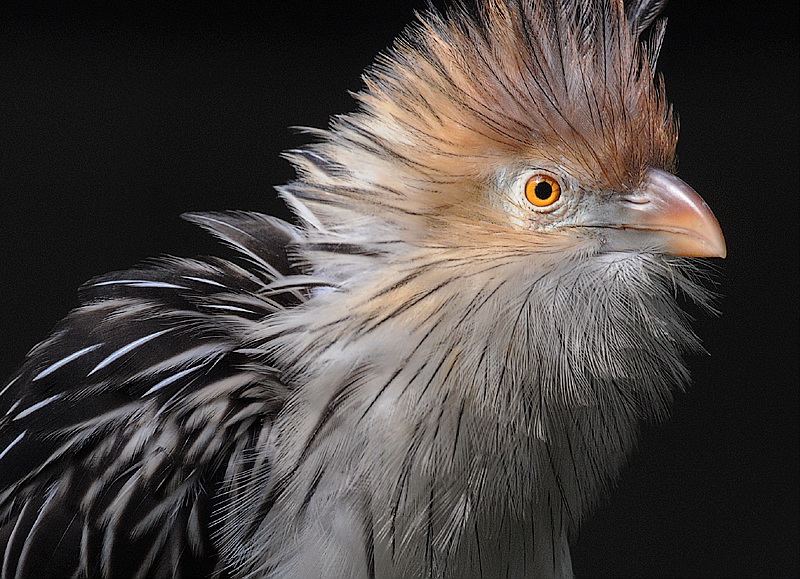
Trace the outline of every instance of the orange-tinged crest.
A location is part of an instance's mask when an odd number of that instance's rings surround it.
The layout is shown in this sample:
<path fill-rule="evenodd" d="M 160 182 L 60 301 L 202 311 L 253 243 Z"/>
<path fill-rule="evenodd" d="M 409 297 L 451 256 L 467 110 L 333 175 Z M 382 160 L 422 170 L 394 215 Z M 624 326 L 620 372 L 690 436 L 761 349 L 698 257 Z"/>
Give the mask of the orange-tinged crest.
<path fill-rule="evenodd" d="M 315 159 L 294 157 L 303 178 L 292 191 L 313 207 L 316 213 L 333 224 L 342 217 L 332 206 L 359 211 L 379 203 L 378 213 L 389 219 L 391 214 L 441 216 L 449 210 L 473 214 L 487 182 L 504 169 L 547 165 L 560 167 L 587 191 L 618 191 L 637 184 L 648 167 L 673 169 L 677 129 L 663 92 L 652 71 L 663 27 L 658 27 L 650 44 L 638 39 L 639 27 L 628 22 L 621 1 L 603 0 L 578 1 L 572 0 L 493 0 L 475 7 L 460 5 L 443 14 L 431 12 L 422 15 L 365 76 L 366 89 L 357 95 L 361 110 L 335 119 L 331 131 L 322 133 L 323 141 L 312 147 Z"/>

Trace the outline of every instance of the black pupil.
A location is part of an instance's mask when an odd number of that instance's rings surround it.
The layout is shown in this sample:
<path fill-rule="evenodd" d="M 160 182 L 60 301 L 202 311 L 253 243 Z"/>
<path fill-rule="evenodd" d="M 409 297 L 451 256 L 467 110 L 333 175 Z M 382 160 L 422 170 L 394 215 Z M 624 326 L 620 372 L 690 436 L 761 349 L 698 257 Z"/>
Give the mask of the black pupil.
<path fill-rule="evenodd" d="M 540 181 L 535 187 L 534 192 L 537 198 L 541 200 L 545 200 L 551 197 L 553 190 L 552 185 L 545 181 Z"/>

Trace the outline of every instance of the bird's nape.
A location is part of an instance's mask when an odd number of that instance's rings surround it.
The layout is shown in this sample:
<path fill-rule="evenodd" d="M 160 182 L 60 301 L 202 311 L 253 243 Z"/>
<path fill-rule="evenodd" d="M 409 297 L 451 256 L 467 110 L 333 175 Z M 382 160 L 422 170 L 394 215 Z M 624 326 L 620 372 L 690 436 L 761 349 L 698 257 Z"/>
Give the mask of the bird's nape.
<path fill-rule="evenodd" d="M 694 257 L 725 257 L 725 242 L 715 217 L 700 196 L 674 174 L 677 128 L 655 65 L 664 32 L 663 1 L 490 0 L 424 13 L 366 73 L 356 112 L 334 118 L 328 130 L 314 131 L 316 142 L 287 154 L 299 176 L 279 190 L 299 224 L 249 212 L 193 213 L 186 216 L 236 250 L 241 259 L 166 258 L 92 280 L 81 291 L 82 305 L 30 352 L 20 370 L 0 390 L 0 577 L 142 577 L 357 578 L 571 577 L 569 545 L 582 520 L 612 483 L 634 445 L 640 421 L 666 417 L 674 393 L 689 381 L 682 355 L 701 349 L 677 296 L 707 303 Z"/>

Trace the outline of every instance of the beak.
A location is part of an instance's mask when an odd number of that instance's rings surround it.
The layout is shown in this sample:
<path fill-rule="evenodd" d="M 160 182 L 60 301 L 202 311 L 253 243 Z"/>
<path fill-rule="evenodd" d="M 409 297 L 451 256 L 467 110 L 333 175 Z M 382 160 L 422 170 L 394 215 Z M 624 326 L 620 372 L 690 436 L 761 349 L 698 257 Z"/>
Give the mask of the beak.
<path fill-rule="evenodd" d="M 601 211 L 600 222 L 596 226 L 621 230 L 609 240 L 612 247 L 630 246 L 631 242 L 638 247 L 649 246 L 677 256 L 696 257 L 726 257 L 727 250 L 724 237 L 718 221 L 704 200 L 689 186 L 675 175 L 651 167 L 647 172 L 643 183 L 636 191 L 614 199 Z"/>

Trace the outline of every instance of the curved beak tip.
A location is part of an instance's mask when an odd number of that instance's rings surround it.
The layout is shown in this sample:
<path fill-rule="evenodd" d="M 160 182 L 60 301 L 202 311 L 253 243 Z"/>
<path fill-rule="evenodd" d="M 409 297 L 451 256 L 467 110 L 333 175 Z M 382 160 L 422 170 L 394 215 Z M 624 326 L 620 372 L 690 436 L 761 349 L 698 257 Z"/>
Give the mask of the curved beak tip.
<path fill-rule="evenodd" d="M 658 169 L 651 168 L 641 190 L 642 196 L 646 201 L 628 226 L 655 231 L 659 235 L 666 251 L 678 256 L 695 257 L 714 257 L 725 258 L 727 254 L 726 242 L 721 228 L 715 216 L 704 200 L 688 185 L 676 176 Z"/>
<path fill-rule="evenodd" d="M 712 234 L 706 236 L 704 240 L 708 250 L 708 254 L 699 257 L 716 257 L 724 259 L 727 257 L 727 248 L 725 239 L 723 234 L 721 228 L 715 218 L 714 220 L 716 227 L 714 231 L 708 233 Z"/>

